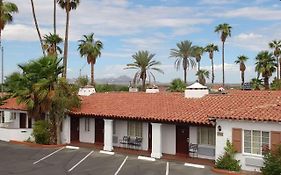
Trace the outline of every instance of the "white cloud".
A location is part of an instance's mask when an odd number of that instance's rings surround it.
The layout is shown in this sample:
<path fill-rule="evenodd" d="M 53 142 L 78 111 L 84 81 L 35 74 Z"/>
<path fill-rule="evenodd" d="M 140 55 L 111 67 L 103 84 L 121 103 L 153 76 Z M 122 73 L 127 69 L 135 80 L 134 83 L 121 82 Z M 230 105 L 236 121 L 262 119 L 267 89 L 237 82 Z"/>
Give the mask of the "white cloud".
<path fill-rule="evenodd" d="M 201 0 L 200 3 L 201 4 L 217 5 L 231 4 L 234 3 L 238 2 L 240 0 Z"/>
<path fill-rule="evenodd" d="M 253 33 L 241 33 L 237 36 L 236 37 L 236 38 L 242 41 L 243 40 L 253 40 L 258 39 L 264 37 L 262 35 Z"/>

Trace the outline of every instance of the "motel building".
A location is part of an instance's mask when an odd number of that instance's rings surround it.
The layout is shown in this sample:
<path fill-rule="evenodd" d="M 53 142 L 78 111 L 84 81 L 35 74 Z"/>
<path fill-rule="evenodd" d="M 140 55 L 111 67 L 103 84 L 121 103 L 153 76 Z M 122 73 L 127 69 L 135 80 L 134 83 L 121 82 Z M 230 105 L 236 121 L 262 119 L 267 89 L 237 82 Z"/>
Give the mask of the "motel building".
<path fill-rule="evenodd" d="M 126 92 L 92 93 L 95 91 L 89 87 L 80 90 L 78 95 L 81 95 L 82 103 L 80 108 L 71 111 L 65 118 L 62 128 L 62 141 L 66 144 L 77 143 L 77 142 L 103 145 L 103 150 L 108 151 L 114 151 L 114 148 L 121 147 L 127 149 L 150 151 L 152 158 L 161 158 L 164 154 L 215 160 L 224 153 L 224 149 L 227 139 L 231 141 L 237 150 L 236 159 L 240 160 L 243 170 L 254 171 L 258 171 L 263 164 L 263 147 L 268 147 L 273 150 L 276 146 L 281 143 L 281 91 L 247 91 L 233 90 L 223 93 L 210 93 L 208 88 L 198 83 L 192 85 L 187 87 L 184 93 L 152 92 Z M 27 114 L 24 106 L 16 103 L 15 99 L 8 99 L 4 105 L 0 106 L 1 113 L 0 128 L 0 140 L 7 141 L 14 140 L 23 141 L 30 137 L 33 121 Z"/>

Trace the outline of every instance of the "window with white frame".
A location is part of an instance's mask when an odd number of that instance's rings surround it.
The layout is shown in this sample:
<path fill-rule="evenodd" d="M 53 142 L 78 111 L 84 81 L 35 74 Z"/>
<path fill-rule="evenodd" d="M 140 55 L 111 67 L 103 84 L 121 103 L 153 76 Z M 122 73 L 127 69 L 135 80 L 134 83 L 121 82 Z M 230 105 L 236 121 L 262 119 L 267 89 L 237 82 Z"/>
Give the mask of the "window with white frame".
<path fill-rule="evenodd" d="M 85 118 L 85 131 L 88 132 L 90 131 L 90 118 Z"/>
<path fill-rule="evenodd" d="M 16 112 L 11 112 L 10 119 L 11 120 L 16 120 Z"/>
<path fill-rule="evenodd" d="M 142 137 L 142 122 L 130 121 L 128 121 L 127 132 L 128 136 L 131 136 Z"/>
<path fill-rule="evenodd" d="M 215 144 L 215 128 L 211 127 L 198 127 L 198 137 L 197 135 L 198 139 L 198 144 L 207 145 L 209 145 L 214 146 Z"/>
<path fill-rule="evenodd" d="M 247 153 L 261 155 L 263 154 L 263 149 L 268 148 L 269 148 L 269 132 L 256 130 L 244 130 L 244 153 Z"/>

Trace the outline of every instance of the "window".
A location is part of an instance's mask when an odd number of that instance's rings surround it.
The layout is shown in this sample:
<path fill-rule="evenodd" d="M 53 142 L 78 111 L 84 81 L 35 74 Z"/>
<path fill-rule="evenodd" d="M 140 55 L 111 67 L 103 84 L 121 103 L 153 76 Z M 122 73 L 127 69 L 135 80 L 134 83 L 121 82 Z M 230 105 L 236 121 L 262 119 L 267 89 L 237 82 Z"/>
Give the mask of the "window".
<path fill-rule="evenodd" d="M 1 111 L 0 113 L 0 117 L 1 123 L 5 123 L 4 112 L 5 111 Z"/>
<path fill-rule="evenodd" d="M 85 131 L 88 132 L 90 131 L 90 118 L 85 118 Z"/>
<path fill-rule="evenodd" d="M 198 127 L 198 144 L 207 145 L 215 145 L 215 128 L 211 127 Z"/>
<path fill-rule="evenodd" d="M 263 148 L 268 148 L 269 146 L 269 132 L 254 130 L 244 130 L 244 153 L 247 153 L 261 155 L 263 154 Z"/>
<path fill-rule="evenodd" d="M 142 137 L 142 124 L 141 122 L 129 121 L 128 122 L 128 128 L 127 132 L 128 136 L 133 136 Z"/>
<path fill-rule="evenodd" d="M 11 112 L 10 119 L 11 120 L 16 120 L 16 113 L 15 112 Z"/>
<path fill-rule="evenodd" d="M 117 121 L 113 120 L 113 135 L 116 135 L 116 122 Z"/>

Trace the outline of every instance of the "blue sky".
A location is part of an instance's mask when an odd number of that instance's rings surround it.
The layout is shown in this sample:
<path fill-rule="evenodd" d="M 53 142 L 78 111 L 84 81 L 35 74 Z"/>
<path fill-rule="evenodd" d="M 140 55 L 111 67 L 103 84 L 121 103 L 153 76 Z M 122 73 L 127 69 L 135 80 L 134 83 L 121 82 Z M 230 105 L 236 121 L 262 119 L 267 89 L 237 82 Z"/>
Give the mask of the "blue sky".
<path fill-rule="evenodd" d="M 281 2 L 277 0 L 253 0 L 249 1 L 241 0 L 199 0 L 195 1 L 181 0 L 81 0 L 81 4 L 76 11 L 71 12 L 69 57 L 68 66 L 68 78 L 74 78 L 79 76 L 79 71 L 82 67 L 82 75 L 89 75 L 91 66 L 85 65 L 86 60 L 80 57 L 77 51 L 77 42 L 83 34 L 94 32 L 96 37 L 104 43 L 104 48 L 95 68 L 95 78 L 102 78 L 117 77 L 121 75 L 133 76 L 134 71 L 124 70 L 125 64 L 132 62 L 131 55 L 140 50 L 146 50 L 156 54 L 155 59 L 161 62 L 165 75 L 155 73 L 158 82 L 170 82 L 173 78 L 183 77 L 183 70 L 176 71 L 174 67 L 174 59 L 169 58 L 170 49 L 176 47 L 176 43 L 185 40 L 190 40 L 196 45 L 205 46 L 209 43 L 218 44 L 221 51 L 221 42 L 218 34 L 214 32 L 214 27 L 221 23 L 227 22 L 233 27 L 232 37 L 227 39 L 226 46 L 226 83 L 240 83 L 239 67 L 233 63 L 237 56 L 243 54 L 251 58 L 247 63 L 246 82 L 255 76 L 254 67 L 254 57 L 260 50 L 268 50 L 268 42 L 274 39 L 281 39 Z M 5 76 L 17 70 L 17 64 L 40 57 L 41 51 L 32 17 L 30 2 L 19 0 L 10 0 L 18 5 L 20 13 L 14 15 L 14 22 L 6 27 L 2 34 L 5 51 Z M 52 31 L 52 0 L 36 0 L 35 5 L 41 31 L 44 35 Z M 221 52 L 215 54 L 215 82 L 221 82 Z M 58 32 L 64 38 L 65 12 L 58 7 Z M 205 69 L 211 70 L 208 54 L 203 55 L 201 66 Z M 196 81 L 195 70 L 189 70 L 188 75 L 188 81 Z"/>

